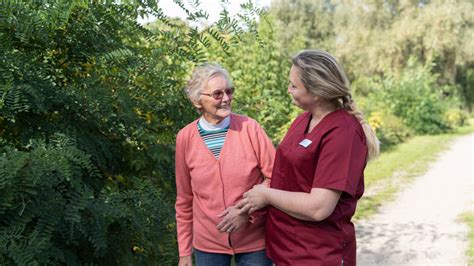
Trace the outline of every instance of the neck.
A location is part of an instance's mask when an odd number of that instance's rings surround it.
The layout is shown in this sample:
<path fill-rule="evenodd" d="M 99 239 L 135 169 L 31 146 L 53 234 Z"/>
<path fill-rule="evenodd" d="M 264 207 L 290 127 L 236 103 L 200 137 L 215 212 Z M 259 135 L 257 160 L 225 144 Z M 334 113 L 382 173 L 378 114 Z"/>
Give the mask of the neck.
<path fill-rule="evenodd" d="M 320 102 L 310 110 L 308 111 L 310 111 L 312 115 L 312 119 L 316 121 L 320 121 L 323 118 L 328 114 L 336 110 L 337 110 L 337 108 L 334 104 L 327 102 Z"/>
<path fill-rule="evenodd" d="M 208 124 L 213 125 L 217 125 L 222 122 L 226 118 L 230 116 L 223 117 L 225 118 L 219 117 L 217 117 L 209 115 L 204 115 L 203 113 L 202 117 Z"/>

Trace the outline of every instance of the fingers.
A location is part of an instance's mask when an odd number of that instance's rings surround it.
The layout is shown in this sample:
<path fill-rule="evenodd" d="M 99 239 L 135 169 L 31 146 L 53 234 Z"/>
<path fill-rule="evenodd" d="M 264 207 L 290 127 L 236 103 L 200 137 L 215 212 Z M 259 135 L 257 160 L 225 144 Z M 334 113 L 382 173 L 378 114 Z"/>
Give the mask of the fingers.
<path fill-rule="evenodd" d="M 249 215 L 253 213 L 258 209 L 253 207 L 249 209 L 248 212 Z"/>
<path fill-rule="evenodd" d="M 232 229 L 233 225 L 233 223 L 226 217 L 215 227 L 221 232 L 228 232 L 229 229 Z"/>
<path fill-rule="evenodd" d="M 219 223 L 216 227 L 216 230 L 217 228 L 220 232 L 221 230 L 225 225 L 227 222 L 226 220 L 223 220 L 220 222 Z"/>
<path fill-rule="evenodd" d="M 251 208 L 250 204 L 247 204 L 243 206 L 239 211 L 239 215 L 245 214 L 248 213 L 249 209 Z"/>
<path fill-rule="evenodd" d="M 228 227 L 226 231 L 228 233 L 232 233 L 234 230 L 234 226 L 232 225 Z"/>
<path fill-rule="evenodd" d="M 218 230 L 223 233 L 229 233 L 234 232 L 232 231 L 236 228 L 235 227 L 232 223 L 225 223 L 223 224 L 219 227 L 217 227 Z M 222 223 L 221 221 L 220 225 Z"/>
<path fill-rule="evenodd" d="M 227 208 L 227 209 L 222 212 L 223 213 L 218 214 L 218 216 L 219 218 L 225 216 L 229 213 L 229 208 Z"/>
<path fill-rule="evenodd" d="M 236 206 L 239 210 L 240 209 L 245 206 L 248 202 L 248 199 L 245 198 L 241 200 Z"/>

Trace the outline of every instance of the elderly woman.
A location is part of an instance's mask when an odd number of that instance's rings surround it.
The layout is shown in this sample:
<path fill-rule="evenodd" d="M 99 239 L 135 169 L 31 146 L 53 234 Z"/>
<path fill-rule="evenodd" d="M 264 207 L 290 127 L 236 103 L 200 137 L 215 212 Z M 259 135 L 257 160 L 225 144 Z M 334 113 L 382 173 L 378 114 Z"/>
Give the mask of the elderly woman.
<path fill-rule="evenodd" d="M 206 64 L 196 68 L 187 85 L 186 92 L 191 102 L 201 113 L 201 117 L 189 124 L 179 131 L 176 141 L 176 185 L 177 189 L 176 214 L 179 251 L 179 265 L 192 265 L 191 256 L 193 249 L 197 265 L 230 265 L 233 255 L 237 265 L 271 265 L 271 261 L 265 255 L 264 223 L 262 215 L 239 214 L 239 210 L 235 206 L 242 198 L 243 193 L 260 183 L 269 184 L 268 179 L 271 175 L 275 151 L 274 147 L 264 131 L 257 122 L 248 117 L 231 113 L 231 105 L 234 91 L 230 77 L 226 70 L 215 64 Z"/>

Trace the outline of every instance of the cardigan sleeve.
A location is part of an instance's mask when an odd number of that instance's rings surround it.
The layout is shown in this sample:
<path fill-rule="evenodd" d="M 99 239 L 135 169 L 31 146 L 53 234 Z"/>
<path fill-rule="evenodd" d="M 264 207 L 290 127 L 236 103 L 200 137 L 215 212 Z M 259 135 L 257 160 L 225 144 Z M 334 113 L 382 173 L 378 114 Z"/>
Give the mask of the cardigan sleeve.
<path fill-rule="evenodd" d="M 261 126 L 254 120 L 255 125 L 253 135 L 251 131 L 250 133 L 252 141 L 252 145 L 257 158 L 259 167 L 264 177 L 271 180 L 271 176 L 276 152 L 274 146 L 265 132 Z"/>
<path fill-rule="evenodd" d="M 259 167 L 264 177 L 264 184 L 268 187 L 270 186 L 271 178 L 272 171 L 276 152 L 274 146 L 270 140 L 266 133 L 260 125 L 255 121 L 255 130 L 254 134 L 251 133 L 250 135 L 255 137 L 252 140 L 253 146 L 258 162 Z M 266 207 L 253 213 L 249 217 L 249 222 L 254 223 L 262 219 L 266 216 Z"/>
<path fill-rule="evenodd" d="M 192 207 L 193 201 L 193 196 L 190 177 L 190 172 L 185 159 L 185 155 L 186 139 L 182 131 L 180 131 L 177 136 L 176 142 L 175 161 L 176 191 L 177 190 L 176 202 L 175 207 L 176 211 L 177 233 L 179 252 L 180 257 L 192 255 L 192 239 L 193 231 L 192 233 L 193 213 Z"/>

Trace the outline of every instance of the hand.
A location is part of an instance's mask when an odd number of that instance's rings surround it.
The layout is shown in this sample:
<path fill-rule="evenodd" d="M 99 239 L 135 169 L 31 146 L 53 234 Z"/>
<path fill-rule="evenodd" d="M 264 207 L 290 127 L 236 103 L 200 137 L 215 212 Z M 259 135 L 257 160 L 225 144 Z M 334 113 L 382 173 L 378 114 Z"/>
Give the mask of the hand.
<path fill-rule="evenodd" d="M 215 227 L 221 232 L 231 233 L 239 230 L 244 225 L 248 222 L 249 218 L 247 214 L 245 213 L 240 213 L 240 211 L 236 206 L 232 206 L 223 211 L 220 215 L 219 213 L 218 217 L 224 217 L 222 221 Z"/>
<path fill-rule="evenodd" d="M 180 257 L 179 259 L 178 266 L 192 266 L 192 261 L 191 256 L 183 256 L 185 257 Z"/>
<path fill-rule="evenodd" d="M 241 209 L 240 210 L 240 213 L 246 213 L 250 214 L 264 207 L 268 204 L 266 196 L 266 193 L 269 188 L 262 184 L 257 184 L 259 185 L 256 185 L 250 190 L 243 194 L 243 199 L 238 203 L 237 208 Z"/>

